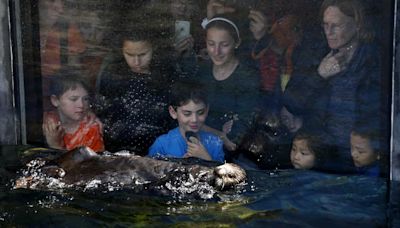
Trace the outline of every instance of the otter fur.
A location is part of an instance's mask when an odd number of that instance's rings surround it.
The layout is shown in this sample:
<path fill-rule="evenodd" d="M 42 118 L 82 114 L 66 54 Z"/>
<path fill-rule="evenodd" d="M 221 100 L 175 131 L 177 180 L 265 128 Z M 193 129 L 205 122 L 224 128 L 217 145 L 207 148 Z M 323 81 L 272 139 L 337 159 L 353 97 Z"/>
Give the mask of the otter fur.
<path fill-rule="evenodd" d="M 282 124 L 278 115 L 274 113 L 269 113 L 267 114 L 258 116 L 253 125 L 241 141 L 238 147 L 237 153 L 243 155 L 257 165 L 261 169 L 271 170 L 280 169 L 291 168 L 290 157 L 291 143 L 292 137 L 286 127 Z"/>
<path fill-rule="evenodd" d="M 165 160 L 160 160 L 152 158 L 133 155 L 128 153 L 116 155 L 111 154 L 107 155 L 101 155 L 97 154 L 87 147 L 80 147 L 62 154 L 60 157 L 49 161 L 38 161 L 32 160 L 27 167 L 31 167 L 35 164 L 40 163 L 36 171 L 42 173 L 47 177 L 59 180 L 67 187 L 87 187 L 88 183 L 93 183 L 93 181 L 97 181 L 103 184 L 115 184 L 120 187 L 155 184 L 164 183 L 173 178 L 187 176 L 194 180 L 209 184 L 218 190 L 222 190 L 230 188 L 245 182 L 246 178 L 246 171 L 237 165 L 231 163 L 227 163 L 215 167 L 197 164 L 185 164 L 185 162 L 180 162 Z M 16 180 L 14 188 L 47 189 L 51 185 L 31 172 L 24 172 L 23 176 Z"/>

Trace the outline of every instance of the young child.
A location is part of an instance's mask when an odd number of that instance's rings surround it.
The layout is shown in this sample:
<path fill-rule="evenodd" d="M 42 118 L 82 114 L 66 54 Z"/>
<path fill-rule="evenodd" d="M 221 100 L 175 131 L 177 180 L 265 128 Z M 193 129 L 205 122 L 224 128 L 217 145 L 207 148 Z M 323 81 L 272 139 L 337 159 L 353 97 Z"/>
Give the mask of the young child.
<path fill-rule="evenodd" d="M 355 127 L 352 131 L 350 136 L 351 150 L 351 155 L 358 174 L 377 177 L 380 176 L 380 168 L 379 161 L 381 157 L 380 153 L 379 144 L 379 134 L 370 129 L 359 127 Z"/>
<path fill-rule="evenodd" d="M 53 148 L 70 150 L 80 146 L 87 146 L 96 152 L 100 152 L 104 151 L 104 146 L 101 129 L 98 123 L 94 121 L 84 121 L 88 115 L 89 107 L 89 91 L 88 87 L 84 81 L 76 75 L 72 74 L 69 74 L 64 76 L 60 75 L 53 80 L 51 88 L 51 103 L 56 109 L 56 111 L 44 112 L 43 131 L 48 146 Z"/>
<path fill-rule="evenodd" d="M 324 143 L 320 137 L 313 133 L 305 130 L 301 128 L 296 134 L 293 140 L 292 147 L 290 155 L 291 162 L 295 169 L 312 169 L 319 168 L 325 163 L 327 159 L 327 155 L 332 152 L 332 148 L 331 148 Z"/>
<path fill-rule="evenodd" d="M 180 158 L 195 157 L 207 160 L 224 161 L 223 142 L 214 134 L 201 130 L 206 120 L 209 110 L 206 93 L 202 86 L 188 81 L 181 81 L 174 84 L 172 88 L 169 109 L 170 116 L 178 122 L 178 127 L 169 131 L 168 134 L 160 135 L 149 149 L 149 156 L 154 157 L 160 156 L 163 157 L 175 157 Z M 193 136 L 188 135 L 188 132 L 192 132 Z"/>

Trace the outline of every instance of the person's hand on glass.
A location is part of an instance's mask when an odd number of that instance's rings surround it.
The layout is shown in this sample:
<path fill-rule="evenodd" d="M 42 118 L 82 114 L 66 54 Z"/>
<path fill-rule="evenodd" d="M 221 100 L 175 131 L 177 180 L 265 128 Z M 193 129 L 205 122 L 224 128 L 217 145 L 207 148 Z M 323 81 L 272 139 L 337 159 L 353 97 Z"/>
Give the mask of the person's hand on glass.
<path fill-rule="evenodd" d="M 249 16 L 248 17 L 250 20 L 250 25 L 249 23 L 250 30 L 253 34 L 253 37 L 258 41 L 268 33 L 269 33 L 271 26 L 270 22 L 265 14 L 264 14 L 260 11 L 254 10 L 250 10 Z"/>
<path fill-rule="evenodd" d="M 42 125 L 43 134 L 44 134 L 47 143 L 49 147 L 57 149 L 63 149 L 65 146 L 63 138 L 65 134 L 65 130 L 62 126 L 60 121 L 57 121 L 51 118 L 46 118 L 48 119 L 45 119 Z"/>
<path fill-rule="evenodd" d="M 236 9 L 234 7 L 226 5 L 225 0 L 210 0 L 207 5 L 207 17 L 209 20 L 213 18 L 215 15 L 220 14 L 231 13 L 236 11 Z"/>

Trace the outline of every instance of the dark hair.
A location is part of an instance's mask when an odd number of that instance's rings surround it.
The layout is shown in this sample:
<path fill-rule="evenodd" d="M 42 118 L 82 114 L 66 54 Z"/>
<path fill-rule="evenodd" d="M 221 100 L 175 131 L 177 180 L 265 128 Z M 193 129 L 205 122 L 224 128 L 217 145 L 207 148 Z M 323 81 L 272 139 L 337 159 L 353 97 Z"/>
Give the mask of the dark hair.
<path fill-rule="evenodd" d="M 361 42 L 371 42 L 374 38 L 375 35 L 372 27 L 372 23 L 369 22 L 366 14 L 366 9 L 363 3 L 363 1 L 359 0 L 324 0 L 321 6 L 320 11 L 320 15 L 322 19 L 324 14 L 324 13 L 328 7 L 333 6 L 337 7 L 344 14 L 354 19 L 358 29 L 357 32 L 358 37 Z"/>
<path fill-rule="evenodd" d="M 370 145 L 375 153 L 376 153 L 380 154 L 381 148 L 381 139 L 379 129 L 370 126 L 366 123 L 362 123 L 356 122 L 352 129 L 351 134 L 352 135 L 360 136 L 361 137 L 368 140 Z"/>
<path fill-rule="evenodd" d="M 90 95 L 91 91 L 91 90 L 86 81 L 81 75 L 80 71 L 76 69 L 61 69 L 60 72 L 51 79 L 50 89 L 51 95 L 54 95 L 58 97 L 62 96 L 65 92 L 71 89 L 73 90 L 77 88 L 78 86 L 82 86 Z"/>
<path fill-rule="evenodd" d="M 120 47 L 122 47 L 125 41 L 130 41 L 135 42 L 144 41 L 148 42 L 153 45 L 153 39 L 151 30 L 146 30 L 146 29 L 135 26 L 134 27 L 130 26 L 126 26 L 121 32 L 120 37 Z"/>
<path fill-rule="evenodd" d="M 175 108 L 184 105 L 192 101 L 195 103 L 201 103 L 208 104 L 207 92 L 203 84 L 189 80 L 184 79 L 180 79 L 182 80 L 177 81 L 172 85 L 171 90 L 170 100 L 169 104 Z"/>
<path fill-rule="evenodd" d="M 318 168 L 322 167 L 324 163 L 329 162 L 329 158 L 334 158 L 336 153 L 334 146 L 331 145 L 324 140 L 321 135 L 316 132 L 306 129 L 303 128 L 299 129 L 294 138 L 293 141 L 298 140 L 306 140 L 308 148 L 313 152 L 316 159 L 315 165 L 314 166 Z"/>

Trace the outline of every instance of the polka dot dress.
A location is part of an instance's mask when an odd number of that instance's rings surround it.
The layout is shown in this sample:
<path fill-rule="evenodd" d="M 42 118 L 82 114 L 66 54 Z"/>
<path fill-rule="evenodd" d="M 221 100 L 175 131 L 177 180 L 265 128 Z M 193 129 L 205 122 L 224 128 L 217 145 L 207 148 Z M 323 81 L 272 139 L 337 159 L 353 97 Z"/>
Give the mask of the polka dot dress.
<path fill-rule="evenodd" d="M 166 81 L 163 83 L 159 82 L 159 75 L 147 74 L 140 74 L 129 72 L 129 78 L 118 80 L 107 80 L 108 87 L 105 98 L 112 101 L 107 113 L 103 116 L 105 145 L 107 150 L 114 151 L 126 149 L 141 155 L 146 155 L 150 146 L 159 135 L 163 134 L 169 130 L 171 126 L 171 120 L 168 113 L 168 95 L 170 83 Z"/>

